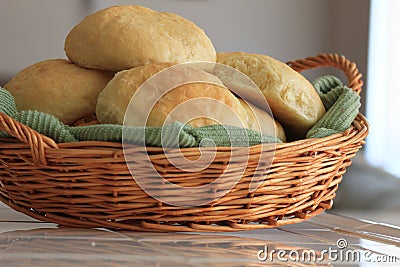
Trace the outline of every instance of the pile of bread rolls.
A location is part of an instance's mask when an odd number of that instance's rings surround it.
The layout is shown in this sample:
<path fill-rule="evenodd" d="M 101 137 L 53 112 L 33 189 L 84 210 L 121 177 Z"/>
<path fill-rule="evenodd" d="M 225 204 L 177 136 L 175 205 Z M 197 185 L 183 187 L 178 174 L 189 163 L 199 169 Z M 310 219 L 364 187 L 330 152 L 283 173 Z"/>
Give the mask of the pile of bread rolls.
<path fill-rule="evenodd" d="M 265 134 L 273 135 L 284 141 L 304 138 L 307 132 L 325 113 L 324 107 L 317 93 L 309 81 L 285 64 L 268 56 L 241 52 L 231 53 L 216 53 L 214 46 L 203 30 L 190 21 L 178 15 L 164 12 L 159 12 L 140 6 L 114 6 L 96 12 L 86 17 L 71 30 L 65 40 L 65 51 L 68 59 L 52 59 L 41 61 L 22 70 L 4 86 L 14 96 L 18 110 L 36 110 L 52 114 L 69 126 L 81 118 L 95 114 L 99 123 L 141 126 L 135 116 L 144 112 L 140 100 L 133 107 L 129 103 L 137 91 L 141 89 L 141 100 L 145 103 L 148 96 L 154 95 L 157 86 L 141 86 L 149 79 L 167 69 L 189 62 L 207 62 L 224 64 L 233 68 L 248 76 L 258 88 L 270 107 L 272 114 L 255 103 L 246 101 L 236 94 L 215 73 L 199 68 L 178 69 L 173 75 L 165 75 L 157 81 L 176 86 L 161 96 L 146 117 L 146 126 L 162 126 L 168 121 L 181 121 L 195 127 L 217 124 L 237 126 L 256 130 Z M 186 82 L 187 77 L 195 78 L 194 82 Z M 214 101 L 190 101 L 196 99 L 206 99 Z M 126 114 L 129 105 L 130 116 L 128 121 Z M 184 105 L 187 101 L 191 105 Z M 220 108 L 221 104 L 227 108 Z"/>

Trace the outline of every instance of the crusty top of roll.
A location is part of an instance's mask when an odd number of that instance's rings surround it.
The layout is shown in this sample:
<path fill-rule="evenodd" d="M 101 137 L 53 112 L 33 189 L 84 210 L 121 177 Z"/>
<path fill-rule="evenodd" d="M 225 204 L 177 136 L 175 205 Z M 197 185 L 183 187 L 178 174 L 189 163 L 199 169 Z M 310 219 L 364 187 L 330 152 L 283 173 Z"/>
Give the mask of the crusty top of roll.
<path fill-rule="evenodd" d="M 236 97 L 227 89 L 217 77 L 199 69 L 187 68 L 181 65 L 170 68 L 173 64 L 167 63 L 146 65 L 119 72 L 115 76 L 104 89 L 99 96 L 96 109 L 97 116 L 100 123 L 122 124 L 134 126 L 162 126 L 165 122 L 170 123 L 178 121 L 197 127 L 218 124 L 223 124 L 247 128 L 247 114 Z M 158 74 L 154 77 L 150 79 L 154 74 Z M 125 117 L 127 110 L 129 114 Z"/>
<path fill-rule="evenodd" d="M 194 61 L 216 61 L 216 53 L 212 43 L 203 30 L 190 21 L 178 15 L 164 12 L 157 12 L 141 6 L 114 6 L 96 12 L 86 17 L 71 30 L 65 41 L 65 51 L 70 60 L 82 66 L 90 68 L 117 71 L 152 63 L 168 62 L 179 63 Z"/>
<path fill-rule="evenodd" d="M 225 64 L 241 71 L 252 79 L 262 92 L 269 104 L 275 118 L 284 126 L 287 137 L 292 140 L 304 138 L 307 132 L 322 116 L 326 112 L 321 100 L 310 82 L 303 76 L 282 62 L 265 55 L 245 53 L 243 52 L 234 52 L 232 53 L 217 53 L 217 63 Z"/>
<path fill-rule="evenodd" d="M 110 72 L 83 68 L 68 61 L 63 59 L 49 59 L 31 65 L 22 70 L 4 86 L 15 98 L 16 105 L 18 110 L 35 110 L 45 112 L 53 115 L 66 124 L 71 124 L 75 121 L 85 116 L 94 114 L 98 95 L 103 89 L 115 73 Z"/>

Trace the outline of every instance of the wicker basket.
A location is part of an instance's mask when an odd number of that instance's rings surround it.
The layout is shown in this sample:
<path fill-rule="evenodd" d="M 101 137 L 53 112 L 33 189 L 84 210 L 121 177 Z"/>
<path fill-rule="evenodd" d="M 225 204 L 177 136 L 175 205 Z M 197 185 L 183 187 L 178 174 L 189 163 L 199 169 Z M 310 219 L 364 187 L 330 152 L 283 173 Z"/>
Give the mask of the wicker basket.
<path fill-rule="evenodd" d="M 241 175 L 239 182 L 224 196 L 209 204 L 196 207 L 178 207 L 166 204 L 146 194 L 132 178 L 126 163 L 121 143 L 95 141 L 57 144 L 52 140 L 0 113 L 0 129 L 7 132 L 15 138 L 0 139 L 0 200 L 12 208 L 39 220 L 77 227 L 102 227 L 142 231 L 235 231 L 275 227 L 304 221 L 330 208 L 339 184 L 346 169 L 351 163 L 351 159 L 363 144 L 368 132 L 368 124 L 363 114 L 358 114 L 351 127 L 345 132 L 318 139 L 308 139 L 285 143 L 277 144 L 272 166 L 260 171 L 265 180 L 255 191 L 249 192 L 250 183 L 256 168 L 260 153 L 269 149 L 269 145 L 258 145 L 250 147 L 249 162 L 241 162 L 241 157 L 230 159 L 236 164 L 247 164 L 244 173 L 235 174 L 234 169 L 231 176 Z M 185 173 L 170 164 L 161 147 L 152 147 L 147 149 L 152 163 L 162 176 L 174 183 L 181 183 L 191 186 L 200 186 L 223 173 L 232 152 L 240 153 L 241 147 L 219 147 L 212 164 L 209 168 L 193 173 Z M 333 66 L 343 71 L 348 79 L 348 86 L 359 94 L 362 86 L 361 76 L 355 64 L 343 57 L 333 54 L 324 54 L 288 63 L 296 72 L 324 66 Z M 195 159 L 200 155 L 198 148 L 169 149 L 169 155 L 180 152 L 189 159 Z M 132 150 L 144 148 L 132 146 Z"/>

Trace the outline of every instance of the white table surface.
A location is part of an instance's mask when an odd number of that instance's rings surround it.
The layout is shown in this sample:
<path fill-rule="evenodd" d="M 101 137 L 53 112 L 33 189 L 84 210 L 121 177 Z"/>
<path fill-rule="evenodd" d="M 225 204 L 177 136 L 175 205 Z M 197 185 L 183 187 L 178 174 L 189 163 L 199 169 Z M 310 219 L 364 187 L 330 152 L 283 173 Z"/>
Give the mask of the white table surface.
<path fill-rule="evenodd" d="M 305 222 L 272 229 L 268 229 L 230 233 L 147 233 L 98 229 L 64 228 L 55 224 L 41 222 L 14 211 L 4 205 L 0 205 L 0 266 L 89 266 L 236 266 L 309 266 L 336 266 L 340 264 L 359 266 L 381 266 L 385 262 L 384 266 L 400 266 L 400 227 L 350 218 L 326 212 Z M 300 262 L 303 251 L 316 252 L 317 258 Z M 266 248 L 274 260 L 268 258 L 264 261 L 257 256 L 258 251 L 264 252 Z M 342 250 L 337 245 L 338 239 L 348 244 Z M 357 259 L 349 256 L 351 252 L 357 253 Z M 280 250 L 284 252 L 279 257 L 276 253 Z M 328 256 L 329 251 L 337 252 Z"/>

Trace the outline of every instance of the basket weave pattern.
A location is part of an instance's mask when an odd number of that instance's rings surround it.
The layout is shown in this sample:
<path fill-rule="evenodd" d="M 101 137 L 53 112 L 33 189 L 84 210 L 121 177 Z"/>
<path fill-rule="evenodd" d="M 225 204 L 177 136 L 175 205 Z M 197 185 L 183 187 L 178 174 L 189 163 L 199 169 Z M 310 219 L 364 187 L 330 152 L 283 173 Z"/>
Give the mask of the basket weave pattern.
<path fill-rule="evenodd" d="M 257 145 L 249 148 L 231 147 L 219 147 L 214 160 L 209 168 L 196 172 L 189 173 L 181 171 L 170 164 L 162 148 L 154 147 L 147 148 L 152 164 L 163 177 L 176 184 L 187 186 L 200 186 L 210 182 L 224 172 L 228 163 L 239 166 L 247 164 L 244 173 L 238 168 L 232 168 L 230 176 L 241 175 L 240 180 L 229 193 L 210 204 L 196 207 L 177 207 L 168 205 L 151 197 L 138 186 L 132 177 L 125 161 L 123 148 L 120 143 L 94 141 L 57 144 L 52 140 L 0 113 L 0 129 L 7 132 L 15 138 L 0 139 L 0 200 L 14 209 L 37 219 L 69 226 L 90 227 L 105 227 L 119 229 L 146 231 L 234 231 L 274 227 L 304 221 L 330 208 L 339 184 L 346 169 L 351 163 L 351 159 L 362 146 L 368 133 L 368 123 L 363 115 L 359 114 L 350 128 L 345 132 L 318 139 L 306 139 L 288 143 L 276 144 L 272 165 L 262 170 L 257 169 L 258 174 L 265 178 L 260 186 L 253 192 L 249 192 L 249 186 L 259 160 L 260 153 L 272 149 L 268 144 Z M 344 57 L 334 54 L 324 54 L 291 62 L 287 64 L 299 72 L 305 70 L 325 66 L 333 66 L 343 71 L 348 79 L 348 86 L 359 94 L 362 87 L 361 75 L 355 65 Z M 185 148 L 183 149 L 169 149 L 168 157 L 180 151 L 188 160 L 199 158 L 199 148 Z M 230 154 L 239 153 L 244 149 L 250 151 L 249 162 L 243 162 L 241 157 L 231 159 Z M 140 152 L 143 148 L 131 145 L 130 150 Z M 186 196 L 175 196 L 182 199 Z"/>

